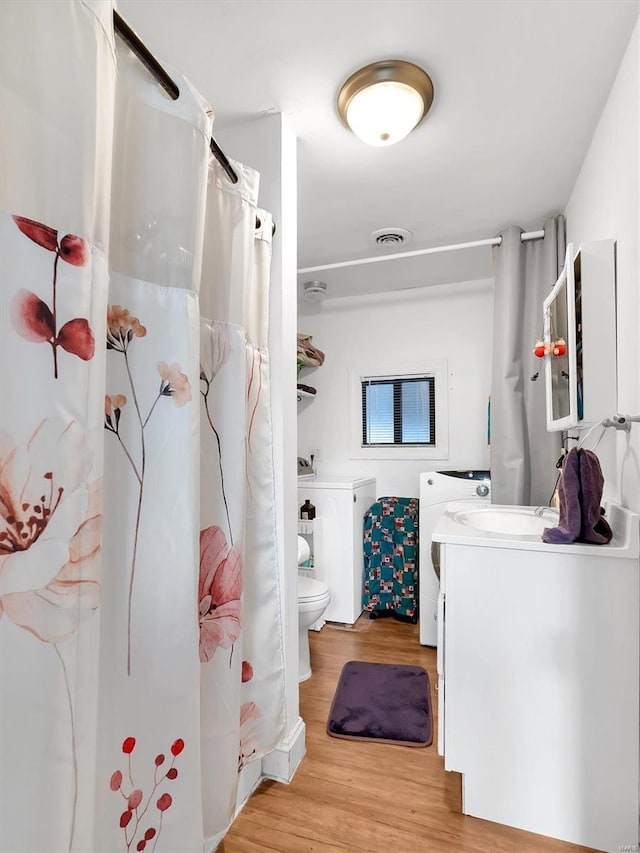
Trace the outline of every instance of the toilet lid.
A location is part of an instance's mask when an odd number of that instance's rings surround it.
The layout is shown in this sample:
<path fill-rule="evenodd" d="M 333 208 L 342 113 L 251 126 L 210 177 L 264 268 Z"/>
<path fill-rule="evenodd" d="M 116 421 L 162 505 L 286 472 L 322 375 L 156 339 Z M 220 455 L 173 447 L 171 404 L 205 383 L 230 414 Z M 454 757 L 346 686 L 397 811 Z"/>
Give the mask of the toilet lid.
<path fill-rule="evenodd" d="M 326 597 L 329 591 L 327 586 L 324 582 L 301 575 L 298 575 L 298 600 L 311 600 Z"/>

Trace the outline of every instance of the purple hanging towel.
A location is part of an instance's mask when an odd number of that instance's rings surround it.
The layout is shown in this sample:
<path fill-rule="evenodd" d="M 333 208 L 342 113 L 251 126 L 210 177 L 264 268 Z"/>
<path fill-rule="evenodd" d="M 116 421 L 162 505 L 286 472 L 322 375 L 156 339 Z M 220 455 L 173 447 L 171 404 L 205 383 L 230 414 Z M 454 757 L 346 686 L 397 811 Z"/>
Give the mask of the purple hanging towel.
<path fill-rule="evenodd" d="M 599 460 L 593 451 L 573 448 L 564 459 L 558 492 L 560 501 L 559 524 L 554 528 L 547 528 L 543 531 L 542 540 L 550 544 L 568 544 L 577 541 L 593 544 L 608 544 L 612 538 L 612 532 L 609 523 L 602 517 L 601 502 L 604 480 Z"/>
<path fill-rule="evenodd" d="M 602 515 L 601 500 L 603 491 L 604 479 L 598 458 L 592 450 L 579 450 L 580 474 L 580 494 L 581 520 L 579 541 L 595 544 L 608 544 L 612 538 L 612 529 Z"/>
<path fill-rule="evenodd" d="M 559 523 L 557 527 L 544 529 L 542 536 L 543 541 L 550 544 L 569 544 L 577 540 L 580 534 L 581 526 L 580 485 L 580 468 L 578 452 L 576 448 L 572 448 L 564 458 L 558 490 L 560 504 L 559 511 Z"/>

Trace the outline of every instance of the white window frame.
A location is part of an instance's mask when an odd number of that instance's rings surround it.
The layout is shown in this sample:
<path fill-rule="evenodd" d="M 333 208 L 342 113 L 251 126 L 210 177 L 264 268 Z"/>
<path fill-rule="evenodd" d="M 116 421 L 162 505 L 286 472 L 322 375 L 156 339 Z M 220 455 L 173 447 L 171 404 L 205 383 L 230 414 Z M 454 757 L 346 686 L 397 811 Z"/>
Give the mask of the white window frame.
<path fill-rule="evenodd" d="M 352 367 L 349 371 L 349 459 L 391 460 L 406 460 L 449 459 L 448 391 L 449 379 L 447 361 L 443 359 L 406 363 L 372 362 Z M 435 380 L 435 424 L 436 444 L 432 446 L 362 446 L 362 380 L 373 377 L 388 379 L 405 376 L 433 376 Z"/>

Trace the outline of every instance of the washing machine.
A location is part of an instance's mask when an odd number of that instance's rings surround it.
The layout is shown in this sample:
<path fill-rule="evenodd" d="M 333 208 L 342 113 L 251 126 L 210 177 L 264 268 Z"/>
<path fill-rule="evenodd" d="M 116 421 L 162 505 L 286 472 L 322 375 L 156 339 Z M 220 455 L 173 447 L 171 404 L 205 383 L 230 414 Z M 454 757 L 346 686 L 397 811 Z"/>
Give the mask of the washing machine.
<path fill-rule="evenodd" d="M 434 528 L 450 502 L 464 500 L 482 503 L 491 500 L 491 485 L 489 470 L 450 470 L 424 473 L 420 475 L 419 547 L 419 631 L 421 644 L 435 647 L 437 643 L 437 603 L 439 591 L 439 578 L 433 563 L 431 543 Z"/>

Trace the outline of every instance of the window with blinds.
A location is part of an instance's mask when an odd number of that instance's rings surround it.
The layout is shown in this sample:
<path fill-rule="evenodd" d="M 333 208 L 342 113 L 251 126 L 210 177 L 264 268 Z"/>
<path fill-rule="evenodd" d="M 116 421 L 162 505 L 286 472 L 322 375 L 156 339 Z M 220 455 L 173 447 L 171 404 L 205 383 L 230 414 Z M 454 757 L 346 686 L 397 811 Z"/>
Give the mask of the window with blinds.
<path fill-rule="evenodd" d="M 362 447 L 417 446 L 436 447 L 435 378 L 432 374 L 418 376 L 367 377 L 361 378 L 362 400 Z"/>

